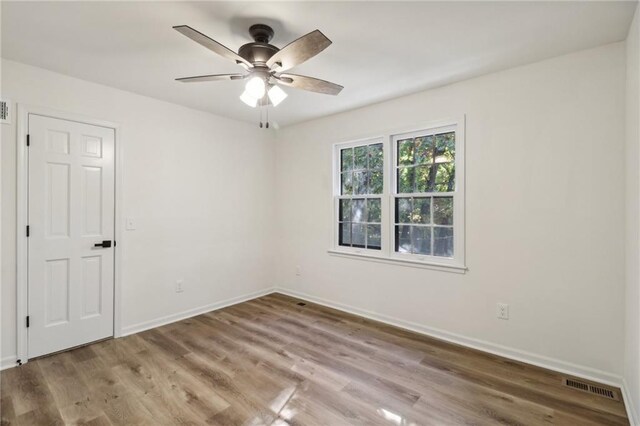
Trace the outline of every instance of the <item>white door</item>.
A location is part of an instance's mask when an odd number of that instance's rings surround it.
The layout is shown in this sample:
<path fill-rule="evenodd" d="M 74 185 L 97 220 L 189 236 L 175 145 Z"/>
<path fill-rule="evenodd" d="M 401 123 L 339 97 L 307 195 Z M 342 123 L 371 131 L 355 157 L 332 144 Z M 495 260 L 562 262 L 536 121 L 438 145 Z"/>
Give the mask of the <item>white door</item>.
<path fill-rule="evenodd" d="M 114 161 L 115 133 L 113 129 L 31 114 L 28 119 L 29 137 L 28 258 L 28 294 L 29 304 L 28 353 L 31 358 L 113 336 L 114 248 L 113 244 L 115 211 Z"/>

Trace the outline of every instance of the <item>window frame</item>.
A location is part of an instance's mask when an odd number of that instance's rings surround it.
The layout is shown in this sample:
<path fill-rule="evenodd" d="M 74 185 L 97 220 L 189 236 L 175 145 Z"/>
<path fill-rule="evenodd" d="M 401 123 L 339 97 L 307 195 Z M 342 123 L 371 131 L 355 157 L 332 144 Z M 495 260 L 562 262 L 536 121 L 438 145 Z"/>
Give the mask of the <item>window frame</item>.
<path fill-rule="evenodd" d="M 333 247 L 338 251 L 353 254 L 367 254 L 371 256 L 379 256 L 385 249 L 384 243 L 385 237 L 385 223 L 384 219 L 386 208 L 387 210 L 385 192 L 388 184 L 387 179 L 387 148 L 383 137 L 373 137 L 344 143 L 334 144 L 333 157 L 333 228 Z M 382 193 L 378 194 L 360 194 L 347 196 L 341 194 L 341 150 L 344 149 L 376 144 L 383 144 L 383 186 Z M 371 249 L 363 247 L 343 246 L 339 244 L 340 220 L 340 200 L 345 199 L 371 199 L 369 198 L 380 199 L 381 203 L 381 249 Z"/>
<path fill-rule="evenodd" d="M 465 116 L 454 119 L 441 120 L 418 126 L 385 132 L 381 135 L 332 144 L 333 158 L 332 172 L 333 182 L 332 247 L 329 251 L 330 254 L 396 264 L 462 273 L 466 270 L 465 258 Z M 355 197 L 341 196 L 340 153 L 341 149 L 373 144 L 383 143 L 383 194 L 363 194 L 354 198 L 381 198 L 381 250 L 341 246 L 339 244 L 339 199 Z M 439 256 L 395 252 L 395 198 L 452 196 L 453 200 L 454 255 L 450 258 Z M 455 190 L 451 192 L 438 192 L 405 194 L 397 192 L 397 141 L 412 137 L 433 135 L 449 131 L 455 131 Z"/>

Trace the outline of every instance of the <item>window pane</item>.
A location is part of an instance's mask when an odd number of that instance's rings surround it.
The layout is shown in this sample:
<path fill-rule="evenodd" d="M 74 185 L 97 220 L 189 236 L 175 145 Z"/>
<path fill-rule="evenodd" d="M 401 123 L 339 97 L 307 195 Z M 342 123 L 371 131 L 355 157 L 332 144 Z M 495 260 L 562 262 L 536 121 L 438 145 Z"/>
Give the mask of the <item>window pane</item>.
<path fill-rule="evenodd" d="M 352 237 L 351 237 L 352 246 L 366 247 L 365 246 L 366 225 L 362 224 L 352 224 Z"/>
<path fill-rule="evenodd" d="M 368 164 L 369 169 L 381 169 L 383 166 L 383 144 L 376 144 L 368 146 L 369 154 L 369 166 Z"/>
<path fill-rule="evenodd" d="M 428 136 L 426 137 L 420 137 L 415 139 L 415 150 L 414 155 L 416 164 L 429 164 L 433 162 L 433 152 L 434 136 Z"/>
<path fill-rule="evenodd" d="M 399 168 L 397 172 L 397 189 L 398 193 L 410 193 L 414 192 L 414 167 L 409 167 L 407 168 Z"/>
<path fill-rule="evenodd" d="M 413 198 L 412 222 L 415 223 L 427 224 L 431 223 L 431 198 Z"/>
<path fill-rule="evenodd" d="M 367 179 L 368 171 L 353 171 L 353 189 L 355 194 L 366 194 L 368 189 L 367 186 Z"/>
<path fill-rule="evenodd" d="M 339 245 L 367 248 L 381 250 L 381 227 L 382 215 L 380 198 L 362 198 L 363 195 L 383 193 L 384 167 L 384 143 L 376 143 L 369 145 L 363 145 L 340 150 L 340 194 L 350 198 L 338 200 L 338 207 Z"/>
<path fill-rule="evenodd" d="M 431 253 L 431 227 L 412 226 L 411 236 L 413 253 L 417 254 L 430 255 Z"/>
<path fill-rule="evenodd" d="M 415 179 L 416 183 L 415 192 L 431 192 L 435 181 L 435 177 L 432 172 L 433 166 L 419 166 L 415 168 Z"/>
<path fill-rule="evenodd" d="M 351 223 L 346 222 L 348 223 L 339 223 L 339 245 L 348 246 L 352 245 L 351 244 Z"/>
<path fill-rule="evenodd" d="M 352 216 L 351 220 L 354 222 L 364 222 L 366 217 L 365 214 L 365 199 L 352 199 Z"/>
<path fill-rule="evenodd" d="M 348 171 L 352 170 L 353 166 L 353 149 L 351 148 L 341 149 L 341 171 Z"/>
<path fill-rule="evenodd" d="M 453 228 L 445 227 L 434 227 L 434 256 L 453 257 Z"/>
<path fill-rule="evenodd" d="M 352 195 L 353 191 L 352 182 L 352 172 L 344 172 L 346 173 L 341 173 L 341 195 Z"/>
<path fill-rule="evenodd" d="M 454 163 L 444 163 L 442 164 L 438 164 L 437 169 L 437 175 L 436 180 L 435 191 L 440 192 L 451 192 L 455 190 L 455 167 Z"/>
<path fill-rule="evenodd" d="M 368 215 L 367 222 L 381 223 L 381 199 L 368 199 L 367 204 L 367 213 Z"/>
<path fill-rule="evenodd" d="M 433 208 L 434 210 L 433 215 L 434 223 L 440 225 L 453 225 L 453 197 L 433 197 Z"/>
<path fill-rule="evenodd" d="M 455 132 L 448 132 L 450 133 L 439 134 L 435 136 L 435 162 L 439 163 L 442 162 L 453 162 L 455 157 Z"/>
<path fill-rule="evenodd" d="M 398 141 L 397 153 L 398 151 L 397 165 L 414 165 L 414 143 L 413 139 L 406 139 Z"/>
<path fill-rule="evenodd" d="M 368 146 L 360 146 L 354 148 L 354 165 L 355 169 L 367 169 L 367 156 Z"/>
<path fill-rule="evenodd" d="M 381 194 L 383 190 L 383 171 L 373 171 L 369 173 L 369 194 Z"/>
<path fill-rule="evenodd" d="M 347 199 L 341 199 L 339 205 L 339 215 L 340 221 L 350 221 L 351 219 L 351 200 Z"/>
<path fill-rule="evenodd" d="M 396 215 L 395 222 L 398 223 L 411 223 L 411 215 L 412 203 L 410 198 L 396 198 L 396 206 L 395 210 Z"/>
<path fill-rule="evenodd" d="M 410 226 L 406 225 L 396 225 L 396 235 L 395 242 L 396 246 L 395 248 L 396 252 L 405 253 L 411 253 L 411 247 Z"/>
<path fill-rule="evenodd" d="M 367 248 L 372 249 L 381 249 L 381 225 L 367 225 Z"/>

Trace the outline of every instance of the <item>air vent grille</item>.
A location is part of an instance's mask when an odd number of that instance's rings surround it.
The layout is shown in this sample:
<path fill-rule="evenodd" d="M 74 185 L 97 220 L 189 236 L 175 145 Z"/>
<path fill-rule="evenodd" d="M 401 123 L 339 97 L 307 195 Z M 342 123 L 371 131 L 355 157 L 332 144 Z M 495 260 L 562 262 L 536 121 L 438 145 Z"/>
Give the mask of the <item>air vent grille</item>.
<path fill-rule="evenodd" d="M 566 379 L 565 384 L 567 386 L 575 388 L 581 390 L 585 391 L 589 391 L 589 385 L 585 383 L 580 382 L 570 379 Z"/>
<path fill-rule="evenodd" d="M 301 306 L 305 306 L 307 304 L 303 302 L 298 302 L 297 305 Z"/>
<path fill-rule="evenodd" d="M 11 112 L 10 108 L 11 106 L 11 102 L 7 100 L 3 99 L 0 99 L 0 123 L 11 123 Z"/>
<path fill-rule="evenodd" d="M 581 391 L 586 392 L 610 399 L 615 400 L 619 400 L 618 396 L 616 392 L 610 389 L 604 387 L 583 382 L 574 379 L 566 378 L 563 381 L 564 385 Z"/>

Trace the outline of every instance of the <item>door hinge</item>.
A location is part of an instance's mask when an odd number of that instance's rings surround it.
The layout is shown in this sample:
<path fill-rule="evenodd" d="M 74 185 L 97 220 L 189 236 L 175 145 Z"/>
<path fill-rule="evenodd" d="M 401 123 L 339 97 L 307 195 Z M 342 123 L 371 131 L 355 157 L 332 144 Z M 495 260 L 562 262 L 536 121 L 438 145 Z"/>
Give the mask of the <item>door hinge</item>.
<path fill-rule="evenodd" d="M 30 136 L 28 133 L 26 136 L 26 144 L 28 148 L 30 145 Z"/>
<path fill-rule="evenodd" d="M 26 228 L 26 237 L 29 237 L 30 235 L 30 226 L 27 225 Z"/>
<path fill-rule="evenodd" d="M 29 328 L 30 326 L 30 316 L 26 316 L 26 327 Z"/>
<path fill-rule="evenodd" d="M 113 242 L 113 246 L 116 247 L 116 242 L 115 239 Z"/>

